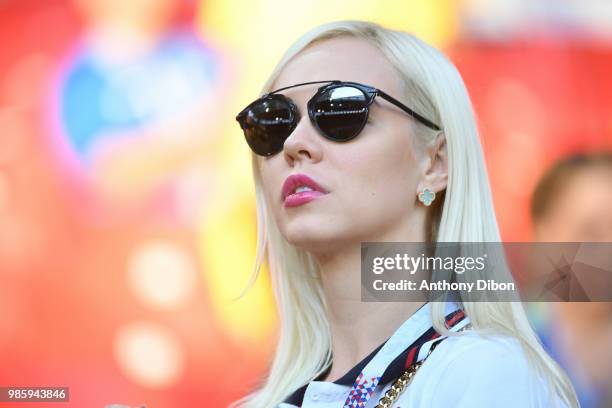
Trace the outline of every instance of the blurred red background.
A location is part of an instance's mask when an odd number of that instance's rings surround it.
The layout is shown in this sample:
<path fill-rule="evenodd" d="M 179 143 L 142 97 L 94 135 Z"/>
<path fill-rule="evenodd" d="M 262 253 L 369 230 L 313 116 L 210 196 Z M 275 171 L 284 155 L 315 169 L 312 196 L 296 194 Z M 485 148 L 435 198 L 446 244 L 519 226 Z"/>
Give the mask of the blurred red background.
<path fill-rule="evenodd" d="M 228 313 L 231 307 L 217 296 L 225 278 L 242 287 L 250 269 L 232 278 L 233 269 L 215 270 L 218 244 L 233 240 L 234 228 L 239 227 L 248 238 L 238 248 L 224 247 L 223 253 L 243 254 L 245 265 L 251 266 L 251 254 L 255 230 L 254 197 L 246 192 L 238 205 L 221 214 L 238 222 L 209 224 L 222 205 L 207 207 L 223 191 L 225 168 L 248 158 L 229 113 L 244 100 L 227 97 L 215 115 L 193 115 L 202 122 L 221 122 L 222 129 L 195 126 L 192 134 L 175 140 L 164 136 L 176 122 L 193 120 L 168 111 L 154 94 L 127 122 L 101 115 L 95 132 L 83 135 L 71 130 L 70 117 L 87 114 L 85 106 L 106 98 L 76 84 L 76 108 L 68 108 L 72 77 L 79 79 L 78 62 L 86 53 L 78 45 L 93 32 L 101 32 L 95 21 L 139 21 L 133 10 L 122 9 L 122 20 L 86 2 L 21 0 L 0 2 L 0 191 L 0 386 L 70 386 L 70 406 L 87 407 L 117 403 L 158 407 L 199 406 L 224 407 L 260 381 L 273 349 L 275 322 L 269 291 L 260 292 L 259 308 Z M 445 6 L 458 22 L 451 39 L 442 45 L 464 77 L 477 113 L 502 236 L 507 242 L 531 239 L 528 211 L 529 196 L 540 175 L 556 159 L 577 151 L 594 151 L 612 147 L 612 42 L 598 37 L 537 30 L 495 38 L 471 33 L 457 8 L 470 9 L 468 5 Z M 212 65 L 209 83 L 202 79 L 201 98 L 186 93 L 176 97 L 197 108 L 218 100 L 217 82 L 228 84 L 243 73 L 239 51 L 217 41 L 218 54 L 193 44 L 194 54 L 180 37 L 169 49 L 140 60 L 144 67 L 152 65 L 190 72 L 189 60 Z M 139 1 L 134 10 L 154 16 L 139 28 L 157 42 L 170 27 L 192 30 L 195 36 L 214 36 L 214 28 L 197 19 L 198 11 L 213 12 L 215 3 L 156 1 L 158 15 Z M 163 67 L 177 58 L 176 49 L 187 54 L 183 67 Z M 90 144 L 78 145 L 77 138 L 87 136 Z M 95 39 L 83 49 L 97 50 Z M 242 157 L 232 156 L 235 143 Z"/>

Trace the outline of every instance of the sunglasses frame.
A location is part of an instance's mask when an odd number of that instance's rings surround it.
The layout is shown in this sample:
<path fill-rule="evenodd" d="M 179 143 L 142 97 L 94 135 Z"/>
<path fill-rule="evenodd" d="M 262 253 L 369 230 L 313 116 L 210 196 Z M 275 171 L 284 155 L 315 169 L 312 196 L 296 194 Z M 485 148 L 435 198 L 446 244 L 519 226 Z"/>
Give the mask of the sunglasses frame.
<path fill-rule="evenodd" d="M 280 99 L 289 105 L 291 125 L 288 134 L 290 135 L 297 126 L 300 119 L 301 119 L 297 105 L 286 96 L 278 93 L 284 90 L 306 85 L 317 84 L 327 84 L 318 88 L 314 95 L 310 98 L 307 104 L 308 115 L 314 127 L 326 138 L 335 141 L 342 142 L 350 140 L 359 135 L 367 122 L 369 115 L 369 107 L 378 95 L 399 108 L 424 125 L 436 131 L 441 131 L 440 127 L 416 112 L 401 102 L 379 89 L 371 86 L 356 82 L 336 80 L 328 80 L 326 81 L 317 81 L 301 83 L 277 89 L 263 95 L 251 103 L 238 114 L 236 118 L 243 130 L 245 129 L 244 120 L 250 109 L 254 106 L 267 100 Z M 328 136 L 319 126 L 316 119 L 316 113 L 314 110 L 314 103 L 317 97 L 325 92 L 344 86 L 355 88 L 362 92 L 367 100 L 365 108 L 365 117 L 358 131 L 348 138 L 342 139 Z M 266 154 L 263 156 L 271 156 L 279 152 Z"/>

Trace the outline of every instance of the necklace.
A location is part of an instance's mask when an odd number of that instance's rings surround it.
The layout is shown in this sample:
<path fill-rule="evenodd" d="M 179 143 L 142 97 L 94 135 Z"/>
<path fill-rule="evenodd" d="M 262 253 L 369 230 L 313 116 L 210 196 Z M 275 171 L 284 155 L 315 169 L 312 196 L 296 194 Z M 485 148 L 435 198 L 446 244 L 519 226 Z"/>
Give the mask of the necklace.
<path fill-rule="evenodd" d="M 375 408 L 390 408 L 399 396 L 412 381 L 416 373 L 433 351 L 442 341 L 438 341 L 432 345 L 426 357 L 420 361 L 412 365 L 408 368 L 395 380 L 391 386 L 380 399 Z M 462 328 L 458 330 L 458 332 L 463 331 L 471 327 L 469 323 Z"/>

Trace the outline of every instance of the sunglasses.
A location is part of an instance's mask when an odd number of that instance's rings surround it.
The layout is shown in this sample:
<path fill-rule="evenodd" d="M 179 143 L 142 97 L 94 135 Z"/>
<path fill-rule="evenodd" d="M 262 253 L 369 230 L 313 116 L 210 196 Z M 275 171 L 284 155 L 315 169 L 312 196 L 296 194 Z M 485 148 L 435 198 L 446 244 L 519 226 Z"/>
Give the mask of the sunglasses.
<path fill-rule="evenodd" d="M 344 142 L 355 138 L 363 129 L 368 120 L 369 108 L 375 98 L 379 96 L 403 110 L 425 126 L 437 131 L 442 130 L 438 126 L 379 89 L 359 83 L 334 80 L 330 81 L 319 81 L 302 83 L 278 89 L 264 95 L 247 106 L 236 117 L 244 133 L 247 143 L 254 153 L 263 156 L 271 156 L 281 151 L 285 141 L 297 126 L 301 118 L 295 102 L 278 92 L 300 86 L 324 83 L 307 103 L 308 114 L 313 125 L 324 137 L 333 141 Z"/>

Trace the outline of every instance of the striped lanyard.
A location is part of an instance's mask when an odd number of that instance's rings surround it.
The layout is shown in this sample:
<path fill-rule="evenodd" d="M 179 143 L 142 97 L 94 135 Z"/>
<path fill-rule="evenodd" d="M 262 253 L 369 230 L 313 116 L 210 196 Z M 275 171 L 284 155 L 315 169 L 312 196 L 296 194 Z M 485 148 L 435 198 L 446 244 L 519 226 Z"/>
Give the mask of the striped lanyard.
<path fill-rule="evenodd" d="M 424 358 L 433 344 L 433 340 L 442 341 L 442 336 L 432 327 L 416 340 L 390 364 L 381 376 L 375 377 L 367 377 L 364 373 L 365 369 L 361 371 L 353 384 L 348 396 L 344 403 L 343 408 L 362 408 L 366 406 L 369 400 L 379 383 L 388 383 L 401 375 L 403 371 Z M 452 328 L 459 325 L 465 318 L 465 314 L 460 308 L 446 316 L 447 327 Z"/>

